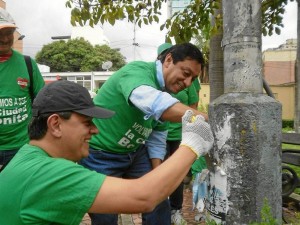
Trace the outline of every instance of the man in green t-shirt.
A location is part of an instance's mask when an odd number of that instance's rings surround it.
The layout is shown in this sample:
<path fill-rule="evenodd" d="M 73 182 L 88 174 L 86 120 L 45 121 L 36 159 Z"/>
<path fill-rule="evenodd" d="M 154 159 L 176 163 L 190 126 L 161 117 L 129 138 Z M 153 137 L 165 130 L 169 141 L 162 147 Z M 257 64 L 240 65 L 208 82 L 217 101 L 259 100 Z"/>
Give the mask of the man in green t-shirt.
<path fill-rule="evenodd" d="M 75 162 L 88 155 L 89 141 L 92 135 L 96 135 L 98 130 L 92 121 L 92 117 L 105 120 L 115 117 L 114 112 L 94 105 L 87 89 L 71 81 L 61 80 L 46 85 L 37 95 L 33 104 L 33 118 L 30 123 L 29 128 L 30 143 L 24 145 L 0 173 L 0 224 L 11 225 L 38 224 L 48 225 L 49 224 L 78 225 L 86 212 L 93 213 L 126 213 L 149 212 L 160 202 L 164 200 L 179 184 L 196 158 L 208 152 L 213 143 L 213 136 L 209 126 L 201 116 L 197 116 L 193 121 L 194 112 L 187 110 L 182 119 L 183 126 L 182 141 L 180 147 L 172 157 L 156 169 L 139 179 L 123 179 L 107 176 L 85 168 Z M 104 134 L 107 130 L 101 130 Z"/>
<path fill-rule="evenodd" d="M 4 9 L 0 8 L 0 141 L 0 167 L 9 162 L 14 155 L 15 155 L 19 148 L 29 141 L 27 130 L 27 127 L 31 117 L 31 99 L 30 88 L 34 97 L 44 85 L 44 81 L 38 68 L 34 60 L 31 60 L 32 68 L 32 81 L 33 87 L 30 87 L 31 83 L 24 57 L 22 54 L 12 49 L 12 46 L 14 42 L 14 35 L 16 28 L 13 18 Z"/>
<path fill-rule="evenodd" d="M 165 156 L 166 151 L 165 144 L 166 142 L 167 128 L 161 124 L 167 121 L 176 122 L 180 122 L 182 117 L 186 110 L 192 110 L 196 116 L 202 113 L 181 103 L 175 98 L 171 96 L 171 93 L 176 93 L 181 91 L 191 85 L 201 72 L 204 61 L 201 51 L 195 46 L 189 43 L 180 44 L 172 46 L 160 59 L 153 62 L 149 62 L 137 61 L 129 63 L 113 74 L 98 91 L 97 96 L 93 99 L 95 104 L 112 110 L 116 112 L 115 116 L 106 120 L 101 120 L 95 119 L 94 122 L 98 129 L 106 131 L 93 136 L 90 142 L 90 153 L 88 158 L 82 160 L 80 163 L 87 168 L 112 176 L 126 178 L 135 178 L 140 177 L 152 170 L 152 168 L 160 164 Z M 171 219 L 169 201 L 165 200 L 153 212 L 142 215 L 143 224 L 154 225 L 171 225 Z M 94 214 L 90 214 L 92 221 L 98 225 L 118 225 L 118 215 L 114 214 L 98 215 Z"/>

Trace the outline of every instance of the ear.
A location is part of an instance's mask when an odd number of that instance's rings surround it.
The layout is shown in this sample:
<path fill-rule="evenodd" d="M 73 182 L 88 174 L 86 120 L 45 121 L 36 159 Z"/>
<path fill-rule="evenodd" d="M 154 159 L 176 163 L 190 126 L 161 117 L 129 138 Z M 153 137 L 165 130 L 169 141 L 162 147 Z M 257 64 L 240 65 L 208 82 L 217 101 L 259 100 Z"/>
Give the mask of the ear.
<path fill-rule="evenodd" d="M 167 69 L 171 63 L 172 65 L 173 61 L 171 53 L 168 53 L 165 58 L 165 60 L 163 64 Z"/>
<path fill-rule="evenodd" d="M 61 119 L 58 114 L 51 114 L 53 115 L 49 116 L 48 121 L 47 119 L 48 132 L 52 135 L 56 137 L 61 137 L 62 132 L 61 131 Z"/>

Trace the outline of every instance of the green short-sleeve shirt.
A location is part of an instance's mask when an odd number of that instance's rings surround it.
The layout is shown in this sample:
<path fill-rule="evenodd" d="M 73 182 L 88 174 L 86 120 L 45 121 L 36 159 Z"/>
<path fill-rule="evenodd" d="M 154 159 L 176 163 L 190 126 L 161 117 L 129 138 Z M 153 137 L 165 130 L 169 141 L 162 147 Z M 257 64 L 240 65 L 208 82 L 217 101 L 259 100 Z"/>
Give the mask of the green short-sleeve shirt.
<path fill-rule="evenodd" d="M 198 93 L 195 88 L 193 84 L 192 85 L 176 94 L 171 95 L 176 98 L 182 103 L 185 105 L 191 105 L 196 103 L 199 101 L 199 97 Z M 176 140 L 181 140 L 182 132 L 182 123 L 180 122 L 181 123 L 170 122 L 168 128 L 168 133 L 167 140 L 173 141 Z"/>
<path fill-rule="evenodd" d="M 31 97 L 29 92 L 30 84 L 30 80 L 26 64 L 23 55 L 14 50 L 12 56 L 6 61 L 0 63 L 0 139 L 1 141 L 0 146 L 0 150 L 13 150 L 18 149 L 24 145 L 24 144 L 29 142 L 27 127 L 31 118 Z M 33 74 L 33 90 L 35 97 L 38 92 L 44 85 L 44 81 L 42 76 L 35 61 L 31 60 Z"/>
<path fill-rule="evenodd" d="M 51 158 L 48 154 L 38 147 L 26 144 L 19 151 L 7 166 L 0 174 L 0 224 L 7 225 L 36 224 L 55 224 L 78 225 L 92 204 L 106 176 L 89 170 L 75 163 L 65 159 L 59 158 Z"/>
<path fill-rule="evenodd" d="M 139 109 L 130 103 L 129 96 L 134 89 L 142 85 L 150 86 L 156 89 L 160 89 L 160 87 L 156 77 L 156 67 L 154 62 L 148 62 L 136 61 L 128 64 L 113 74 L 104 84 L 99 90 L 94 100 L 95 105 L 107 108 L 116 112 L 114 116 L 108 119 L 95 119 L 93 120 L 99 131 L 98 135 L 93 135 L 90 144 L 93 148 L 97 150 L 101 149 L 107 151 L 115 153 L 126 153 L 135 151 L 139 146 L 145 142 L 151 133 L 154 126 L 153 118 L 144 119 L 145 114 Z"/>

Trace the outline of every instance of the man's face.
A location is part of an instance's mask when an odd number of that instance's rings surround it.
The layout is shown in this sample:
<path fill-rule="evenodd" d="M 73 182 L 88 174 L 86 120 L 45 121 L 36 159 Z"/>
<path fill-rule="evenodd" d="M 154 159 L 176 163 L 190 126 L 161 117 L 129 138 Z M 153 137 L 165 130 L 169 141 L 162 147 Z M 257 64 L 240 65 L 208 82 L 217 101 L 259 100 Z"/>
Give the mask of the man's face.
<path fill-rule="evenodd" d="M 4 28 L 0 29 L 0 55 L 6 54 L 10 52 L 11 50 L 11 48 L 14 42 L 14 35 L 15 28 Z"/>
<path fill-rule="evenodd" d="M 72 161 L 77 162 L 83 158 L 87 157 L 89 153 L 89 142 L 93 134 L 97 134 L 98 130 L 92 121 L 92 118 L 76 113 L 72 113 L 71 119 L 65 120 L 65 119 L 61 121 L 62 138 L 61 139 L 62 145 L 63 157 Z"/>
<path fill-rule="evenodd" d="M 173 60 L 171 54 L 167 55 L 164 63 L 163 64 L 163 74 L 165 82 L 165 86 L 167 91 L 175 94 L 190 86 L 192 84 L 193 80 L 197 78 L 201 72 L 201 64 L 195 60 L 189 59 L 185 59 L 184 61 L 180 61 L 175 64 L 173 64 Z"/>

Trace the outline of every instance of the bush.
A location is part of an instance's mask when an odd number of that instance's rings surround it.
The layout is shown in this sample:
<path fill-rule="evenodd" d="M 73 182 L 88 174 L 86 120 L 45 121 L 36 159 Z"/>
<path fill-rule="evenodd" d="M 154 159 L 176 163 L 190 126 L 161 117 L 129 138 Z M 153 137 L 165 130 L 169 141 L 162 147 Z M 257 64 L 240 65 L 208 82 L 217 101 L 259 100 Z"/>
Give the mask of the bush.
<path fill-rule="evenodd" d="M 198 111 L 202 112 L 207 114 L 208 112 L 208 104 L 205 104 L 201 102 L 199 102 L 198 107 Z"/>
<path fill-rule="evenodd" d="M 282 120 L 282 128 L 292 128 L 293 130 L 294 124 L 294 120 Z"/>

